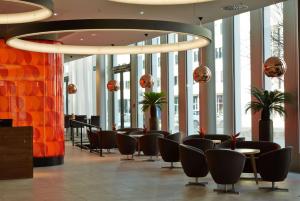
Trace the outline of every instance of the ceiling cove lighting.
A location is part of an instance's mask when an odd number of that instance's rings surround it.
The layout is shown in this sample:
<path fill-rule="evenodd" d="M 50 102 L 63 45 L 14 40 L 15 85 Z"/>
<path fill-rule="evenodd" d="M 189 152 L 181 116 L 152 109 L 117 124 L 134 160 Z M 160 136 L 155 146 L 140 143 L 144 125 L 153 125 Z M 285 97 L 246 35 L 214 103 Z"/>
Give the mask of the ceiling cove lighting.
<path fill-rule="evenodd" d="M 149 0 L 151 1 L 147 0 L 109 0 L 109 1 L 122 3 L 131 4 L 151 5 L 172 5 L 187 4 L 202 3 L 207 2 L 214 1 L 216 0 Z"/>
<path fill-rule="evenodd" d="M 1 2 L 8 2 L 26 5 L 31 6 L 33 6 L 37 8 L 36 10 L 24 12 L 17 13 L 13 13 L 1 14 L 0 12 L 0 24 L 12 24 L 25 23 L 43 20 L 52 16 L 53 12 L 52 13 L 53 3 L 51 0 L 1 0 L 0 3 L 1 5 Z"/>
<path fill-rule="evenodd" d="M 211 31 L 201 26 L 174 22 L 151 20 L 123 19 L 85 19 L 83 20 L 51 21 L 47 22 L 32 23 L 11 27 L 7 31 L 7 37 L 8 39 L 6 43 L 10 46 L 18 49 L 36 52 L 51 53 L 74 54 L 138 54 L 159 53 L 177 51 L 183 51 L 191 49 L 205 47 L 211 42 L 212 35 Z M 64 32 L 96 31 L 107 31 L 105 30 L 122 31 L 143 31 L 147 32 L 152 31 L 159 31 L 166 34 L 172 32 L 191 35 L 195 36 L 194 40 L 181 42 L 170 44 L 135 46 L 88 46 L 74 45 L 52 44 L 46 44 L 35 42 L 36 41 L 25 40 L 24 37 L 38 36 L 44 34 L 54 34 Z"/>

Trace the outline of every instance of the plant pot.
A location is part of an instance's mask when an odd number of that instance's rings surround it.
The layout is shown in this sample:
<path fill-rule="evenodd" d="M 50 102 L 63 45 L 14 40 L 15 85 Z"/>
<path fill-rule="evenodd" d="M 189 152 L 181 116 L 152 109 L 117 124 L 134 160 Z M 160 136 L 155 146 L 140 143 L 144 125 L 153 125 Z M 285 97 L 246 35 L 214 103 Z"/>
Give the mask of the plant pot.
<path fill-rule="evenodd" d="M 231 150 L 235 150 L 236 149 L 236 145 L 237 141 L 235 140 L 231 140 L 230 146 Z"/>
<path fill-rule="evenodd" d="M 150 115 L 149 124 L 150 130 L 158 130 L 158 126 L 157 111 L 157 107 L 154 105 L 150 107 Z"/>
<path fill-rule="evenodd" d="M 273 122 L 270 118 L 269 120 L 260 120 L 259 123 L 259 141 L 268 141 L 272 142 L 273 140 Z"/>
<path fill-rule="evenodd" d="M 149 119 L 149 122 L 150 130 L 158 130 L 158 119 L 154 117 L 153 119 L 153 117 Z"/>

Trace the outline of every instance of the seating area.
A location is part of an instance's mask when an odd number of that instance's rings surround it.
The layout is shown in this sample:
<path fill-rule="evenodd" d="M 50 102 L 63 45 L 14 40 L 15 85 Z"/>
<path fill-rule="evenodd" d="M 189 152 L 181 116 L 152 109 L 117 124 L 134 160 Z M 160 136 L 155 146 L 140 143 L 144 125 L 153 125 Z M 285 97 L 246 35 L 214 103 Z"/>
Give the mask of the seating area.
<path fill-rule="evenodd" d="M 249 141 L 237 140 L 235 150 L 230 146 L 232 140 L 221 135 L 220 136 L 210 134 L 207 138 L 198 137 L 201 135 L 195 135 L 187 136 L 180 140 L 181 133 L 177 133 L 171 134 L 165 131 L 156 131 L 146 132 L 139 128 L 128 128 L 115 131 L 94 131 L 88 130 L 89 151 L 98 153 L 102 156 L 102 149 L 108 149 L 104 156 L 109 157 L 111 153 L 118 155 L 120 154 L 120 160 L 124 161 L 132 160 L 132 165 L 139 161 L 150 162 L 155 162 L 164 161 L 164 163 L 170 163 L 170 166 L 161 166 L 172 171 L 175 169 L 182 169 L 184 174 L 189 178 L 196 179 L 187 183 L 186 186 L 208 186 L 207 178 L 209 173 L 217 187 L 213 190 L 219 193 L 224 193 L 239 194 L 239 189 L 236 188 L 236 184 L 243 180 L 242 174 L 247 174 L 248 180 L 252 180 L 253 185 L 257 185 L 257 190 L 264 189 L 275 191 L 288 191 L 288 189 L 277 187 L 274 182 L 283 182 L 287 177 L 291 161 L 292 147 L 282 148 L 277 144 L 273 142 L 255 141 Z M 259 185 L 261 181 L 271 182 L 271 187 L 263 187 Z M 157 171 L 161 171 L 158 167 Z"/>
<path fill-rule="evenodd" d="M 299 0 L 88 0 L 0 0 L 0 201 L 241 201 L 300 201 L 300 29 Z"/>

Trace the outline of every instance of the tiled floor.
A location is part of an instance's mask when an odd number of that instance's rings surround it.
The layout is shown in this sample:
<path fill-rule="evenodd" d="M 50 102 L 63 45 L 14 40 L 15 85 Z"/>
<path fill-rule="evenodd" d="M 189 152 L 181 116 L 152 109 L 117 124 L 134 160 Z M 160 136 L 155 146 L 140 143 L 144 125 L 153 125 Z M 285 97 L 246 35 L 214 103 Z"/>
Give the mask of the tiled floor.
<path fill-rule="evenodd" d="M 120 155 L 116 154 L 109 154 L 102 158 L 95 154 L 67 145 L 66 149 L 65 164 L 61 166 L 34 169 L 34 179 L 7 181 L 0 181 L 0 201 L 101 201 L 152 201 L 156 200 L 161 201 L 197 200 L 218 201 L 233 201 L 237 200 L 258 201 L 264 200 L 268 201 L 291 200 L 295 201 L 300 199 L 300 174 L 290 173 L 287 181 L 279 184 L 280 186 L 289 188 L 290 192 L 266 192 L 258 189 L 258 187 L 253 180 L 243 180 L 237 185 L 237 189 L 240 191 L 240 195 L 218 194 L 212 191 L 216 186 L 210 176 L 202 179 L 209 182 L 208 187 L 185 187 L 185 185 L 190 179 L 186 177 L 181 169 L 168 170 L 159 168 L 163 165 L 168 165 L 161 161 L 155 162 L 144 162 L 141 157 L 134 161 L 120 161 Z M 269 183 L 260 182 L 259 186 L 271 185 Z"/>

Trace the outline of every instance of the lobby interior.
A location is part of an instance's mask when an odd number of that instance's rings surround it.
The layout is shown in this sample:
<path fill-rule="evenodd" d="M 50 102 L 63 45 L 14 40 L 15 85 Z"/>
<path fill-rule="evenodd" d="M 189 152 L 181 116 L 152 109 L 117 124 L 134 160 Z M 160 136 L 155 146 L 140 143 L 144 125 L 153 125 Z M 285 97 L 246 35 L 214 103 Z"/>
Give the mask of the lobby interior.
<path fill-rule="evenodd" d="M 4 161 L 0 172 L 0 201 L 39 200 L 70 200 L 74 201 L 111 200 L 260 200 L 300 200 L 300 142 L 299 23 L 298 0 L 170 0 L 166 1 L 104 0 L 0 0 L 0 105 L 0 160 Z M 268 117 L 272 124 L 263 124 L 264 114 L 251 103 L 264 100 L 256 98 L 255 89 L 263 93 L 280 93 L 283 99 L 274 104 Z M 164 97 L 155 106 L 155 112 L 144 111 L 146 95 L 160 94 Z M 236 174 L 238 179 L 233 182 L 220 182 Z M 201 143 L 206 140 L 211 142 L 210 148 L 203 148 Z M 238 154 L 216 159 L 218 151 L 222 154 Z M 141 139 L 148 135 L 156 135 L 154 141 Z M 279 189 L 263 189 L 271 186 L 273 181 Z M 239 159 L 233 157 L 241 157 L 241 167 L 237 168 Z M 274 158 L 268 165 L 268 154 Z M 165 168 L 170 163 L 176 167 Z M 174 152 L 172 143 L 176 143 Z"/>

